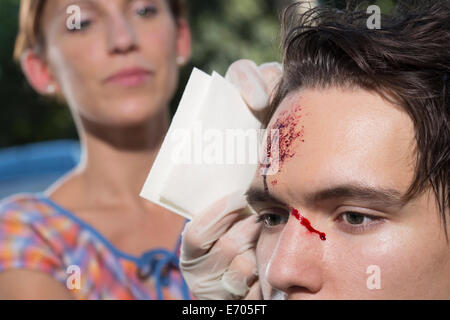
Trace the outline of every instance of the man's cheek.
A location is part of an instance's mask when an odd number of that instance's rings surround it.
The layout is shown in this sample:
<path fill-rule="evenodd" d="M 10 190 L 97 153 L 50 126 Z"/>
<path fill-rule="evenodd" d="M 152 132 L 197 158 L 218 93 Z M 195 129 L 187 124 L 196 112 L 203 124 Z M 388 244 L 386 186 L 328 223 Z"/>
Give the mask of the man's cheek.
<path fill-rule="evenodd" d="M 348 278 L 353 280 L 352 287 L 353 291 L 360 292 L 362 297 L 374 297 L 382 295 L 388 297 L 396 280 L 394 279 L 399 279 L 403 276 L 395 271 L 396 267 L 402 268 L 404 264 L 401 258 L 401 252 L 396 251 L 389 238 L 372 242 L 372 244 L 367 243 L 364 245 L 356 246 L 346 254 L 347 264 L 345 270 L 353 269 L 348 274 Z"/>

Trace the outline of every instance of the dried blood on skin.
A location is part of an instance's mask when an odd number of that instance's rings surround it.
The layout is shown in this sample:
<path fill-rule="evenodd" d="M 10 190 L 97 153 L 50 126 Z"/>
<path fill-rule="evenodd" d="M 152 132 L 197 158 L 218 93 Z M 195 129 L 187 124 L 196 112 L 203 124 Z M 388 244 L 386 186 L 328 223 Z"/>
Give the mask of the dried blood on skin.
<path fill-rule="evenodd" d="M 293 215 L 296 219 L 300 221 L 300 224 L 307 228 L 310 232 L 318 234 L 321 240 L 326 240 L 326 234 L 317 230 L 312 227 L 310 221 L 306 218 L 301 215 L 297 209 L 293 208 L 291 208 L 291 215 Z"/>
<path fill-rule="evenodd" d="M 294 142 L 299 138 L 303 137 L 304 133 L 304 128 L 302 125 L 300 129 L 297 129 L 297 125 L 299 120 L 302 116 L 298 113 L 302 110 L 299 104 L 295 109 L 286 114 L 286 111 L 282 113 L 275 123 L 272 127 L 272 129 L 279 129 L 279 150 L 280 170 L 285 160 L 292 158 L 295 154 L 294 147 L 295 146 Z M 267 143 L 271 145 L 271 140 Z M 268 148 L 268 149 L 270 153 L 270 149 Z"/>
<path fill-rule="evenodd" d="M 280 172 L 285 160 L 292 158 L 295 154 L 295 141 L 300 141 L 304 142 L 303 135 L 304 137 L 304 125 L 297 129 L 299 121 L 302 116 L 300 113 L 302 109 L 301 105 L 297 104 L 293 109 L 283 111 L 278 117 L 275 123 L 271 126 L 270 130 L 278 129 L 279 145 L 279 170 Z M 271 154 L 272 143 L 271 130 L 267 136 L 266 159 L 267 164 L 267 159 L 271 159 L 272 153 Z M 267 176 L 263 174 L 264 189 L 268 192 L 267 180 Z M 270 167 L 270 161 L 269 164 L 260 165 L 268 170 Z M 277 184 L 276 180 L 271 182 L 272 185 Z"/>

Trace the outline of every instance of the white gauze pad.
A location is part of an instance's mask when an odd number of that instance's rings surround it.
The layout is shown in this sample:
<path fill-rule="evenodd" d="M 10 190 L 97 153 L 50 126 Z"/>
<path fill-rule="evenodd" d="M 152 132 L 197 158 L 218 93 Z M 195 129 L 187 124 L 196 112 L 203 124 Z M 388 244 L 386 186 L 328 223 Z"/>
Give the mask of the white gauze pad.
<path fill-rule="evenodd" d="M 261 124 L 248 108 L 237 89 L 220 75 L 214 72 L 211 76 L 194 68 L 171 124 L 141 192 L 140 196 L 187 218 L 191 219 L 212 204 L 229 194 L 240 191 L 244 192 L 250 185 L 258 165 L 258 135 Z"/>

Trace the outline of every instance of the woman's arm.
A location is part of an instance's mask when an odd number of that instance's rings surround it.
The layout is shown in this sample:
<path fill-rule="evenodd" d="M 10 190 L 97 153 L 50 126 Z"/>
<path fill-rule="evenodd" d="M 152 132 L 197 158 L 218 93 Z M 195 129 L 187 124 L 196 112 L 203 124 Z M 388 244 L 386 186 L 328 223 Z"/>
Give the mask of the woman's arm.
<path fill-rule="evenodd" d="M 19 196 L 2 201 L 0 205 L 0 299 L 70 299 L 74 297 L 61 279 L 65 279 L 65 267 L 62 261 L 62 251 L 64 247 L 59 241 L 58 232 L 50 221 L 51 215 L 46 215 L 37 204 L 35 197 Z"/>
<path fill-rule="evenodd" d="M 0 300 L 65 300 L 75 298 L 70 294 L 69 290 L 56 280 L 49 275 L 42 272 L 22 269 L 10 269 L 0 273 Z"/>

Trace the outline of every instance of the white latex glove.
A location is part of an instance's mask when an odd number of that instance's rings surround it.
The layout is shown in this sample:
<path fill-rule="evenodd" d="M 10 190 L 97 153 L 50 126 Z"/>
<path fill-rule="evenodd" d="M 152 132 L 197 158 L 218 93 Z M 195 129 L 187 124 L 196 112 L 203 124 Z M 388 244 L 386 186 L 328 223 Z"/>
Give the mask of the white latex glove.
<path fill-rule="evenodd" d="M 199 299 L 238 299 L 246 295 L 250 287 L 257 278 L 257 273 L 254 248 L 261 226 L 256 223 L 256 216 L 243 213 L 242 209 L 248 205 L 241 194 L 233 194 L 215 203 L 204 212 L 196 216 L 185 226 L 181 248 L 180 261 L 180 267 L 184 277 L 193 295 Z"/>
<path fill-rule="evenodd" d="M 204 212 L 195 216 L 185 227 L 182 237 L 180 260 L 180 268 L 187 283 L 193 295 L 199 299 L 262 299 L 258 280 L 255 252 L 255 246 L 260 230 L 261 225 L 256 223 L 256 215 L 250 215 L 243 210 L 248 205 L 242 193 L 237 193 L 219 201 Z M 269 63 L 258 66 L 250 60 L 239 60 L 232 64 L 226 74 L 226 79 L 233 83 L 240 91 L 249 108 L 261 116 L 268 105 L 274 89 L 281 75 L 281 65 L 277 63 Z"/>
<path fill-rule="evenodd" d="M 281 76 L 282 70 L 281 64 L 274 62 L 262 64 L 258 67 L 253 61 L 243 59 L 235 62 L 230 66 L 226 73 L 225 78 L 236 86 L 240 91 L 241 95 L 251 110 L 258 112 L 264 111 L 269 104 L 270 99 Z"/>

